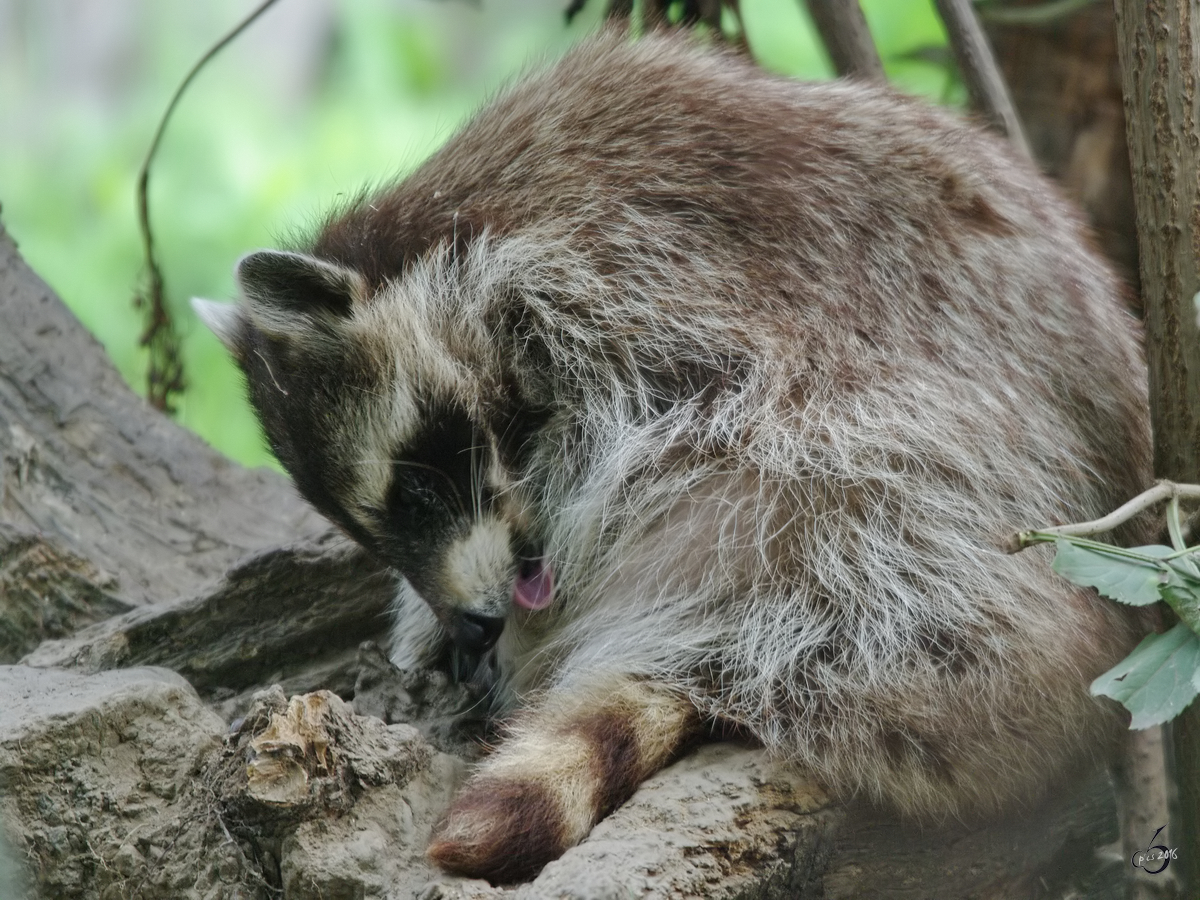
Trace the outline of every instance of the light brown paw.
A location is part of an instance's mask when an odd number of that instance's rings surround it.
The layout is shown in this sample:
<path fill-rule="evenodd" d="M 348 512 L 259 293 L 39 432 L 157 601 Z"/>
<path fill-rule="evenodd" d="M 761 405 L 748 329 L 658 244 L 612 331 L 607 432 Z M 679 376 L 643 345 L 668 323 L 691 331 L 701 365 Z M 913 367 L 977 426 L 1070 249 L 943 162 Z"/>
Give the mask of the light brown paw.
<path fill-rule="evenodd" d="M 434 833 L 427 855 L 434 863 L 451 872 L 468 876 L 485 878 L 495 883 L 508 883 L 529 880 L 547 863 L 559 857 L 573 842 L 567 836 L 563 816 L 552 795 L 539 782 L 481 777 L 467 785 Z"/>

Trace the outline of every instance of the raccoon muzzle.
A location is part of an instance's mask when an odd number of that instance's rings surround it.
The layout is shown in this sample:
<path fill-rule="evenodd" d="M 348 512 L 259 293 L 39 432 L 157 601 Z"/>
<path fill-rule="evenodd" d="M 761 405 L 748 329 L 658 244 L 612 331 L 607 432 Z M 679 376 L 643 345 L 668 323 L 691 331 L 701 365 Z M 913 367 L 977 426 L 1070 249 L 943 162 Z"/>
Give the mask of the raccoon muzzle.
<path fill-rule="evenodd" d="M 498 640 L 504 628 L 505 619 L 471 612 L 456 612 L 447 618 L 446 625 L 453 641 L 468 653 L 482 653 L 492 648 Z"/>

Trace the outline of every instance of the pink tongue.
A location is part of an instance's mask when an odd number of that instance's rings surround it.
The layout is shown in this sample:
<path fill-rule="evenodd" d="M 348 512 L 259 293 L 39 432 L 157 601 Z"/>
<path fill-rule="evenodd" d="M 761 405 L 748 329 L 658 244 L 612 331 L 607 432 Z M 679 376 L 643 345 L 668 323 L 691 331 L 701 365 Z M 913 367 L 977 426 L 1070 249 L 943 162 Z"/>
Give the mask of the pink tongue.
<path fill-rule="evenodd" d="M 522 566 L 513 586 L 513 600 L 516 605 L 531 610 L 540 610 L 549 606 L 553 598 L 553 574 L 551 568 L 544 559 L 538 559 Z"/>

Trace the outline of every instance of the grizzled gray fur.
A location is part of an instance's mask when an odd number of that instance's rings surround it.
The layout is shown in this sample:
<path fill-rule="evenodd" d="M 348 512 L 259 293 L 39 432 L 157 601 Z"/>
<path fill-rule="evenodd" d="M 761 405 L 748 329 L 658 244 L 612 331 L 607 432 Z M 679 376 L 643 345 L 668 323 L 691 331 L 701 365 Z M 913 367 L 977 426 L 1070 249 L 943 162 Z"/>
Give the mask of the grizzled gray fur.
<path fill-rule="evenodd" d="M 572 844 L 692 739 L 715 724 L 751 735 L 843 795 L 862 794 L 919 818 L 995 813 L 1035 799 L 1048 783 L 1105 748 L 1114 713 L 1088 695 L 1088 683 L 1130 649 L 1134 629 L 1122 611 L 1054 576 L 1043 553 L 1005 554 L 1004 537 L 1018 528 L 1097 517 L 1141 490 L 1150 480 L 1145 371 L 1121 289 L 1068 202 L 1002 142 L 951 114 L 865 83 L 800 84 L 764 73 L 735 55 L 659 34 L 634 42 L 616 32 L 601 35 L 500 94 L 411 177 L 338 210 L 303 251 L 257 251 L 239 263 L 240 304 L 200 309 L 241 365 L 271 446 L 311 502 L 401 575 L 393 657 L 403 667 L 446 662 L 490 673 L 508 732 L 451 808 L 429 851 L 446 868 L 505 881 L 526 877 Z"/>

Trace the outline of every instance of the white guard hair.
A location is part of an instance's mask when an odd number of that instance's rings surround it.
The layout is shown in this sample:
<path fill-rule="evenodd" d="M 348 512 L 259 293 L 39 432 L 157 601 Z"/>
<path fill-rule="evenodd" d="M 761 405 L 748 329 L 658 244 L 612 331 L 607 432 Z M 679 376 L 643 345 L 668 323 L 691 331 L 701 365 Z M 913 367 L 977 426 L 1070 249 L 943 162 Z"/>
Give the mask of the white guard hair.
<path fill-rule="evenodd" d="M 204 326 L 209 329 L 229 352 L 236 353 L 237 347 L 236 339 L 243 315 L 236 304 L 214 301 L 194 296 L 189 303 Z"/>

